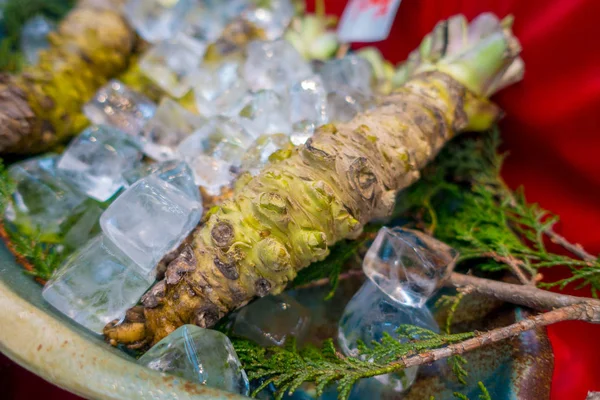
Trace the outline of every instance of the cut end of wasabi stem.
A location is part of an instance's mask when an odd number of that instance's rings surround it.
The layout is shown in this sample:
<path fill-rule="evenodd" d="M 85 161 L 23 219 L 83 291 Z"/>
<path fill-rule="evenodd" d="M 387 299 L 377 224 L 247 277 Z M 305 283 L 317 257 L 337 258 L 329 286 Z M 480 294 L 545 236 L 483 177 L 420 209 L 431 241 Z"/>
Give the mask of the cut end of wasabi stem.
<path fill-rule="evenodd" d="M 424 38 L 420 46 L 410 54 L 406 62 L 399 67 L 393 79 L 394 85 L 400 85 L 418 73 L 437 70 L 448 74 L 479 96 L 489 97 L 498 91 L 522 79 L 524 72 L 524 64 L 520 56 L 521 46 L 512 32 L 513 17 L 509 16 L 500 21 L 493 13 L 482 13 L 469 24 L 463 15 L 457 15 L 437 24 L 433 31 Z"/>

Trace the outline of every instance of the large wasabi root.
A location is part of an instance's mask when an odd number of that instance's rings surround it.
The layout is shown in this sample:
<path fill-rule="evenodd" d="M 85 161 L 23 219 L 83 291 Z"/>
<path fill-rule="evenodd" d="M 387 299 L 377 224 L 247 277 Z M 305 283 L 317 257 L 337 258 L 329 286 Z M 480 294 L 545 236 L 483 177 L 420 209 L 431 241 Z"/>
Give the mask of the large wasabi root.
<path fill-rule="evenodd" d="M 143 299 L 145 330 L 139 327 L 140 320 L 126 320 L 121 325 L 109 324 L 104 333 L 111 342 L 137 345 L 144 342 L 155 343 L 183 324 L 190 323 L 203 327 L 209 327 L 231 310 L 244 305 L 253 298 L 281 292 L 301 268 L 326 257 L 330 246 L 342 239 L 356 237 L 368 221 L 388 216 L 392 211 L 396 194 L 419 178 L 419 172 L 456 133 L 465 130 L 485 130 L 492 126 L 500 111 L 482 96 L 482 91 L 466 88 L 460 77 L 454 79 L 455 74 L 430 70 L 413 77 L 395 93 L 382 99 L 376 109 L 359 115 L 349 123 L 325 125 L 304 145 L 295 149 L 289 158 L 267 167 L 263 172 L 237 191 L 232 199 L 211 210 L 209 220 L 196 232 L 191 246 L 187 246 L 168 266 L 165 276 Z M 498 39 L 504 46 L 503 51 L 495 53 L 499 61 L 486 75 L 502 74 L 517 56 L 519 50 L 509 45 L 510 41 L 501 34 Z M 489 50 L 487 44 L 479 51 Z"/>
<path fill-rule="evenodd" d="M 57 30 L 49 35 L 50 48 L 41 52 L 38 65 L 26 68 L 21 74 L 14 76 L 0 75 L 0 153 L 18 153 L 23 154 L 46 151 L 59 142 L 77 133 L 87 125 L 87 120 L 81 111 L 83 104 L 92 97 L 97 89 L 127 66 L 128 58 L 133 48 L 135 34 L 117 10 L 122 0 L 81 0 L 60 24 Z"/>

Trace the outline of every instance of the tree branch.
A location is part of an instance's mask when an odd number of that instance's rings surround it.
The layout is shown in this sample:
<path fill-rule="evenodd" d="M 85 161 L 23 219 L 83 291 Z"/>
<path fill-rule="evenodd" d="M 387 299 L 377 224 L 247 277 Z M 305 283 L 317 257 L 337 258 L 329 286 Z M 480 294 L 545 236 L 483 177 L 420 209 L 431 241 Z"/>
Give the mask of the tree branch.
<path fill-rule="evenodd" d="M 331 280 L 330 278 L 324 278 L 316 280 L 294 287 L 295 290 L 300 289 L 305 289 L 323 286 L 330 284 Z M 338 278 L 340 282 L 341 281 L 355 277 L 364 276 L 362 269 L 352 269 L 340 274 Z"/>
<path fill-rule="evenodd" d="M 568 241 L 567 239 L 553 231 L 552 229 L 548 229 L 543 232 L 549 237 L 552 242 L 561 246 L 582 259 L 589 262 L 595 262 L 598 258 L 589 253 L 579 244 L 574 244 Z"/>
<path fill-rule="evenodd" d="M 477 293 L 514 304 L 531 308 L 540 311 L 545 311 L 551 309 L 585 303 L 591 304 L 600 310 L 600 301 L 593 299 L 573 296 L 556 293 L 536 288 L 532 286 L 513 284 L 456 273 L 452 273 L 444 285 L 458 288 L 469 287 L 472 293 Z"/>
<path fill-rule="evenodd" d="M 447 287 L 453 287 L 459 289 L 464 288 L 469 290 L 469 293 L 476 293 L 514 304 L 530 308 L 539 311 L 545 311 L 575 305 L 584 304 L 588 305 L 594 309 L 600 310 L 600 300 L 593 299 L 562 294 L 548 291 L 529 285 L 512 284 L 473 276 L 454 272 L 451 272 L 448 277 L 442 284 Z M 324 278 L 296 287 L 300 289 L 317 287 L 326 285 L 330 283 L 330 278 Z M 339 276 L 340 281 L 363 275 L 362 270 L 355 269 L 347 271 Z M 590 322 L 600 322 L 600 321 L 587 321 Z"/>
<path fill-rule="evenodd" d="M 549 312 L 530 317 L 519 322 L 504 327 L 491 330 L 484 333 L 479 333 L 476 337 L 441 348 L 429 351 L 419 354 L 405 357 L 397 361 L 397 365 L 401 368 L 406 368 L 431 363 L 435 361 L 455 355 L 459 355 L 496 342 L 515 336 L 537 327 L 544 326 L 563 321 L 572 320 L 580 320 L 595 323 L 600 323 L 600 302 L 596 301 L 585 301 L 579 303 L 560 308 Z M 524 287 L 525 286 L 513 285 L 514 286 Z"/>
<path fill-rule="evenodd" d="M 521 267 L 523 262 L 513 257 L 508 256 L 508 257 L 501 256 L 495 252 L 489 252 L 481 254 L 482 256 L 491 258 L 498 262 L 508 265 L 512 271 L 523 285 L 535 285 L 535 276 L 530 279 L 526 276 Z"/>

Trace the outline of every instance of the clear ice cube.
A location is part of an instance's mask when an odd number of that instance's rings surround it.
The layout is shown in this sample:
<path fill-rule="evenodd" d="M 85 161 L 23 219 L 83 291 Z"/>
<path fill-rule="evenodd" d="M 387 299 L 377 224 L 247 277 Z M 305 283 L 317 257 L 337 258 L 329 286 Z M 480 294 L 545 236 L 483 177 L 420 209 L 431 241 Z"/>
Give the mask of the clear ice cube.
<path fill-rule="evenodd" d="M 64 236 L 62 243 L 71 249 L 78 249 L 86 243 L 92 238 L 100 233 L 101 231 L 99 223 L 99 219 L 103 211 L 103 210 L 98 204 L 91 200 L 88 200 L 85 204 L 85 210 L 79 215 L 75 219 Z"/>
<path fill-rule="evenodd" d="M 37 64 L 40 51 L 49 47 L 50 45 L 47 38 L 48 34 L 54 30 L 56 26 L 55 23 L 42 15 L 38 15 L 31 18 L 23 25 L 21 32 L 20 41 L 21 52 L 22 52 L 27 63 L 33 65 Z"/>
<path fill-rule="evenodd" d="M 210 195 L 219 195 L 222 187 L 230 186 L 235 178 L 235 174 L 233 173 L 231 164 L 227 162 L 208 155 L 200 154 L 186 159 L 193 171 L 195 182 L 198 186 L 202 186 Z"/>
<path fill-rule="evenodd" d="M 155 267 L 165 254 L 180 244 L 197 224 L 202 214 L 202 205 L 197 201 L 191 200 L 187 194 L 156 176 L 151 175 L 138 181 L 121 194 L 108 208 L 100 218 L 100 224 L 105 235 L 119 248 L 139 266 L 143 273 L 151 275 Z"/>
<path fill-rule="evenodd" d="M 226 162 L 235 166 L 239 166 L 242 158 L 246 151 L 254 141 L 254 136 L 249 133 L 246 129 L 235 120 L 225 117 L 220 116 L 212 118 L 202 127 L 196 131 L 178 146 L 178 154 L 185 159 L 188 160 L 193 158 L 200 154 L 204 154 Z"/>
<path fill-rule="evenodd" d="M 160 87 L 173 97 L 180 98 L 186 94 L 191 88 L 190 76 L 201 65 L 206 47 L 206 45 L 197 41 L 182 33 L 171 39 L 160 42 L 155 45 L 144 54 L 139 62 L 140 70 Z"/>
<path fill-rule="evenodd" d="M 283 133 L 288 134 L 291 129 L 288 112 L 289 106 L 284 97 L 280 96 L 272 90 L 262 90 L 253 93 L 250 99 L 244 108 L 239 113 L 240 122 L 250 133 L 256 137 L 265 134 Z"/>
<path fill-rule="evenodd" d="M 330 121 L 341 122 L 347 122 L 353 119 L 357 114 L 370 108 L 372 103 L 371 98 L 362 96 L 358 92 L 350 90 L 345 91 L 334 91 L 327 94 L 327 110 Z"/>
<path fill-rule="evenodd" d="M 249 172 L 253 175 L 257 175 L 269 162 L 269 157 L 277 151 L 291 146 L 290 138 L 285 134 L 261 135 L 247 151 L 243 157 L 241 165 L 241 171 Z"/>
<path fill-rule="evenodd" d="M 240 309 L 235 315 L 231 329 L 233 334 L 250 340 L 264 347 L 275 346 L 284 346 L 286 339 L 293 336 L 299 344 L 304 340 L 310 323 L 310 312 L 290 296 L 283 294 L 274 296 L 266 296 Z"/>
<path fill-rule="evenodd" d="M 113 320 L 122 318 L 125 314 L 126 310 L 134 306 L 145 292 L 151 285 L 153 281 L 142 274 L 132 261 L 113 246 L 102 234 L 93 239 L 69 257 L 57 271 L 45 286 L 42 293 L 43 298 L 55 308 L 75 321 L 94 332 L 101 334 L 105 325 Z"/>
<path fill-rule="evenodd" d="M 206 120 L 202 117 L 192 113 L 170 98 L 165 96 L 158 107 L 154 116 L 145 126 L 142 132 L 143 148 L 145 154 L 157 161 L 163 161 L 175 158 L 175 150 L 178 145 L 195 130 L 199 128 Z"/>
<path fill-rule="evenodd" d="M 289 95 L 290 103 L 290 119 L 293 124 L 300 123 L 314 123 L 317 127 L 328 122 L 327 107 L 327 92 L 321 79 L 319 76 L 312 76 L 301 81 L 293 85 L 290 89 Z"/>
<path fill-rule="evenodd" d="M 223 390 L 244 395 L 248 395 L 249 383 L 246 374 L 242 367 L 234 348 L 227 336 L 220 332 L 191 325 L 183 325 L 156 344 L 138 360 L 138 363 L 149 368 L 183 378 L 196 383 Z"/>
<path fill-rule="evenodd" d="M 243 107 L 248 89 L 247 85 L 240 75 L 240 65 L 235 62 L 225 62 L 217 66 L 206 66 L 196 71 L 190 76 L 189 81 L 194 89 L 194 93 L 197 109 L 203 115 L 209 117 L 219 115 L 234 115 Z"/>
<path fill-rule="evenodd" d="M 8 170 L 9 176 L 15 185 L 11 200 L 6 209 L 6 218 L 15 224 L 23 231 L 34 231 L 47 241 L 53 241 L 49 237 L 54 236 L 59 237 L 64 234 L 69 220 L 85 207 L 86 196 L 75 190 L 61 174 L 57 167 L 59 156 L 55 155 L 47 155 L 33 158 L 11 165 Z"/>
<path fill-rule="evenodd" d="M 348 55 L 340 59 L 333 59 L 328 61 L 320 67 L 319 72 L 328 92 L 335 91 L 344 91 L 349 90 L 360 93 L 364 96 L 368 96 L 372 94 L 372 88 L 371 86 L 373 74 L 371 64 L 363 58 L 355 55 Z"/>
<path fill-rule="evenodd" d="M 146 97 L 130 89 L 118 80 L 111 80 L 106 85 L 99 89 L 95 95 L 83 108 L 84 113 L 91 122 L 98 125 L 107 125 L 115 127 L 131 135 L 137 136 L 147 122 L 154 114 L 156 110 L 156 104 Z"/>
<path fill-rule="evenodd" d="M 128 20 L 142 38 L 149 42 L 154 43 L 174 37 L 181 28 L 181 21 L 190 10 L 194 2 L 191 0 L 128 0 L 124 8 L 124 14 Z"/>
<path fill-rule="evenodd" d="M 294 15 L 295 11 L 294 6 L 290 0 L 271 0 L 267 2 L 258 2 L 258 5 L 245 11 L 243 15 L 250 22 L 259 28 L 264 32 L 266 38 L 270 40 L 274 40 L 282 37 L 286 29 L 289 25 Z"/>
<path fill-rule="evenodd" d="M 247 58 L 244 68 L 244 76 L 253 91 L 257 91 L 263 89 L 268 89 L 273 90 L 281 94 L 285 94 L 289 86 L 299 81 L 312 75 L 312 70 L 310 66 L 290 43 L 284 40 L 277 40 L 275 41 L 254 41 L 249 44 L 247 50 Z"/>
<path fill-rule="evenodd" d="M 363 270 L 369 279 L 390 297 L 403 304 L 414 306 L 423 306 L 428 299 L 434 294 L 448 268 L 458 258 L 458 252 L 447 245 L 421 232 L 402 228 L 390 228 L 384 227 L 379 232 L 376 238 L 370 247 L 363 261 Z"/>
<path fill-rule="evenodd" d="M 137 181 L 150 175 L 155 176 L 179 189 L 191 199 L 200 203 L 201 199 L 199 189 L 194 180 L 194 175 L 190 167 L 186 162 L 178 160 L 170 160 L 166 161 L 149 164 L 144 164 L 125 173 L 124 177 L 129 185 L 134 185 Z"/>
<path fill-rule="evenodd" d="M 108 201 L 125 183 L 122 174 L 137 165 L 141 159 L 141 152 L 138 144 L 135 139 L 119 130 L 109 126 L 90 126 L 71 142 L 58 162 L 58 168 L 80 191 L 101 202 Z"/>
<path fill-rule="evenodd" d="M 427 307 L 415 307 L 399 303 L 389 296 L 371 281 L 367 280 L 346 306 L 344 313 L 339 322 L 338 333 L 338 344 L 345 355 L 358 356 L 358 340 L 368 345 L 374 341 L 381 341 L 385 332 L 393 337 L 398 338 L 396 331 L 400 325 L 409 324 L 428 329 L 435 332 L 439 332 L 439 328 Z M 357 385 L 367 385 L 381 386 L 391 393 L 398 393 L 407 389 L 415 381 L 418 368 L 414 367 L 361 381 Z"/>
<path fill-rule="evenodd" d="M 296 146 L 302 145 L 311 137 L 312 137 L 316 129 L 315 123 L 308 121 L 303 121 L 294 124 L 292 128 L 292 133 L 290 137 L 291 142 Z"/>
<path fill-rule="evenodd" d="M 217 40 L 221 35 L 228 21 L 228 17 L 217 8 L 206 7 L 204 4 L 195 4 L 192 8 L 186 15 L 183 24 L 182 32 L 194 39 L 202 43 L 211 43 Z"/>

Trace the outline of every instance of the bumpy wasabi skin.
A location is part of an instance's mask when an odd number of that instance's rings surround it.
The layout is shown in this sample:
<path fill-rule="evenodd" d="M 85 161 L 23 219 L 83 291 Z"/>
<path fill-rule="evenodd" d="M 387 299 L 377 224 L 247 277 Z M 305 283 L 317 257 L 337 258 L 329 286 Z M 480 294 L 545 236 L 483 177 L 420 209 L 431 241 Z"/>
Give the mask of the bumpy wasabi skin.
<path fill-rule="evenodd" d="M 106 338 L 113 344 L 124 343 L 133 346 L 155 343 L 183 324 L 191 323 L 209 328 L 228 312 L 244 305 L 254 298 L 281 292 L 303 267 L 328 256 L 330 246 L 342 239 L 356 237 L 368 221 L 390 215 L 397 193 L 418 179 L 421 170 L 455 134 L 463 130 L 488 130 L 499 116 L 500 110 L 484 98 L 491 80 L 498 86 L 509 67 L 518 59 L 519 47 L 508 30 L 476 45 L 464 43 L 467 59 L 453 55 L 461 67 L 447 61 L 437 71 L 434 64 L 410 77 L 396 92 L 380 99 L 377 108 L 358 115 L 350 122 L 322 126 L 306 144 L 288 152 L 288 156 L 268 166 L 257 176 L 237 186 L 233 198 L 210 210 L 206 223 L 197 230 L 191 243 L 169 264 L 164 279 L 142 298 L 143 309 L 130 312 L 123 323 L 112 322 L 105 329 Z M 485 52 L 498 60 L 488 60 L 489 69 L 476 68 L 474 77 L 471 61 L 478 52 Z M 500 44 L 504 51 L 495 51 Z M 449 39 L 453 35 L 440 35 Z"/>
<path fill-rule="evenodd" d="M 84 103 L 91 98 L 98 88 L 126 67 L 135 42 L 135 34 L 117 10 L 122 0 L 97 1 L 88 0 L 80 2 L 60 23 L 57 30 L 49 35 L 50 48 L 41 52 L 38 65 L 27 68 L 17 76 L 0 75 L 0 153 L 30 154 L 48 150 L 58 143 L 81 131 L 88 123 L 81 110 Z"/>

